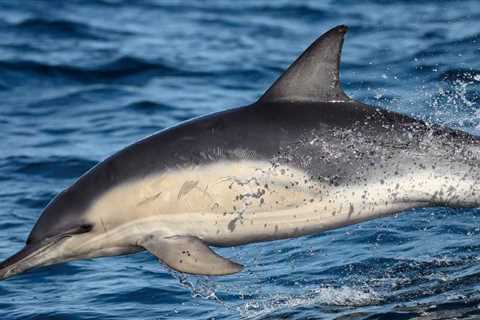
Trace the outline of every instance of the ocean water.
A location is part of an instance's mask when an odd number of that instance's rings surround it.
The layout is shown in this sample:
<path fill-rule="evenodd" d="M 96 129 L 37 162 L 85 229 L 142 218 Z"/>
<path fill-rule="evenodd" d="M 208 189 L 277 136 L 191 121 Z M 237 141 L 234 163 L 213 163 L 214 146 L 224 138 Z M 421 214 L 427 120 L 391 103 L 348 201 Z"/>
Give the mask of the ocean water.
<path fill-rule="evenodd" d="M 192 117 L 253 102 L 315 38 L 338 23 L 350 26 L 345 42 L 341 74 L 344 89 L 355 99 L 480 135 L 480 1 L 352 1 L 137 1 L 123 0 L 15 1 L 1 0 L 0 11 L 0 260 L 21 248 L 31 228 L 49 200 L 97 162 L 138 139 Z M 217 278 L 187 276 L 166 270 L 149 253 L 74 262 L 40 269 L 0 283 L 0 319 L 387 319 L 480 319 L 480 210 L 433 208 L 412 210 L 399 215 L 302 238 L 218 250 L 247 266 L 243 273 Z"/>

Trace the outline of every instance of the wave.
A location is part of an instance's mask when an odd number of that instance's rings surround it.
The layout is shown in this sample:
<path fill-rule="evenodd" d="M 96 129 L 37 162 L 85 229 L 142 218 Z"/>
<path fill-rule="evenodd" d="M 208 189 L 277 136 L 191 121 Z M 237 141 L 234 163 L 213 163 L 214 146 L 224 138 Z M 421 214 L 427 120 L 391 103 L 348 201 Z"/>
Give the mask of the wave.
<path fill-rule="evenodd" d="M 177 75 L 189 74 L 187 72 L 160 62 L 153 62 L 140 58 L 129 56 L 123 56 L 100 65 L 80 66 L 61 64 L 52 64 L 31 60 L 6 60 L 0 61 L 0 74 L 7 72 L 17 72 L 22 74 L 26 77 L 59 77 L 88 83 L 109 82 L 120 80 L 125 78 L 147 73 L 154 74 L 158 76 Z"/>
<path fill-rule="evenodd" d="M 77 178 L 96 164 L 96 161 L 83 158 L 78 158 L 58 156 L 54 156 L 47 159 L 42 159 L 39 157 L 34 158 L 23 156 L 17 156 L 13 157 L 7 157 L 3 162 L 8 164 L 13 169 L 12 172 L 17 174 L 29 176 L 38 176 L 46 178 L 63 179 L 72 179 Z"/>
<path fill-rule="evenodd" d="M 176 107 L 169 105 L 161 103 L 151 101 L 147 100 L 142 100 L 140 101 L 136 101 L 125 106 L 125 108 L 129 109 L 133 111 L 145 114 L 152 114 L 158 112 L 173 112 L 179 109 L 176 108 Z"/>
<path fill-rule="evenodd" d="M 83 66 L 79 65 L 55 64 L 33 60 L 6 60 L 0 61 L 0 87 L 2 82 L 12 85 L 12 74 L 18 74 L 23 81 L 29 81 L 29 79 L 39 79 L 47 77 L 51 81 L 56 78 L 89 84 L 104 83 L 102 84 L 123 83 L 133 84 L 139 80 L 160 77 L 174 76 L 181 77 L 209 77 L 214 78 L 231 77 L 249 79 L 255 79 L 265 76 L 266 72 L 257 70 L 247 69 L 241 69 L 221 68 L 216 70 L 212 69 L 207 71 L 197 70 L 187 70 L 177 67 L 173 67 L 166 63 L 159 61 L 153 61 L 131 56 L 121 56 L 111 61 L 96 65 L 87 65 Z"/>
<path fill-rule="evenodd" d="M 106 30 L 102 30 L 92 27 L 85 23 L 76 22 L 69 20 L 48 20 L 41 18 L 29 18 L 16 23 L 9 28 L 17 33 L 29 34 L 34 37 L 48 37 L 57 39 L 60 38 L 68 38 L 100 40 L 104 40 L 106 38 L 100 34 L 108 34 Z"/>

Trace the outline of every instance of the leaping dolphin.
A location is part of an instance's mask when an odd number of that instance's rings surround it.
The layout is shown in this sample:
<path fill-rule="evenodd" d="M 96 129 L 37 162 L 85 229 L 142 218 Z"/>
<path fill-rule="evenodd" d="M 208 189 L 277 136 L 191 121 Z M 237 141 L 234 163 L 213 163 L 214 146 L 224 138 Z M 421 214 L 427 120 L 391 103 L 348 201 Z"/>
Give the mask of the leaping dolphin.
<path fill-rule="evenodd" d="M 226 275 L 241 271 L 243 266 L 216 254 L 210 247 L 234 246 L 257 242 L 304 236 L 396 213 L 410 208 L 440 206 L 457 207 L 479 207 L 480 184 L 479 140 L 470 134 L 436 125 L 431 125 L 404 115 L 360 103 L 347 96 L 341 88 L 339 78 L 340 53 L 347 27 L 342 25 L 330 30 L 315 41 L 255 103 L 194 119 L 162 131 L 129 146 L 95 166 L 48 204 L 33 228 L 23 249 L 0 264 L 0 280 L 34 268 L 72 260 L 126 254 L 147 250 L 170 268 L 185 273 L 203 275 Z"/>

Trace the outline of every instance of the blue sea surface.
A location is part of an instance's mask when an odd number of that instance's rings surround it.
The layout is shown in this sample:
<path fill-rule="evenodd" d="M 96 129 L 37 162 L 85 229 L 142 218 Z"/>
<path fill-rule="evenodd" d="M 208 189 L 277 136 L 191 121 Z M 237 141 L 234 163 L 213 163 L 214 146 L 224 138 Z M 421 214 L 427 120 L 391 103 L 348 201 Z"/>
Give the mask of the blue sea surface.
<path fill-rule="evenodd" d="M 480 135 L 480 1 L 449 1 L 373 0 L 361 1 L 226 1 L 34 0 L 16 1 L 0 0 L 0 260 L 20 249 L 41 211 L 48 201 L 92 166 L 123 147 L 147 135 L 189 118 L 254 102 L 282 72 L 314 39 L 338 23 L 350 26 L 344 46 L 341 73 L 343 87 L 354 99 Z M 149 253 L 74 262 L 43 268 L 0 282 L 0 319 L 423 319 L 480 319 L 480 210 L 472 209 L 429 208 L 412 210 L 398 215 L 303 238 L 218 249 L 220 253 L 247 266 L 241 274 L 215 278 L 187 276 L 167 270 Z"/>

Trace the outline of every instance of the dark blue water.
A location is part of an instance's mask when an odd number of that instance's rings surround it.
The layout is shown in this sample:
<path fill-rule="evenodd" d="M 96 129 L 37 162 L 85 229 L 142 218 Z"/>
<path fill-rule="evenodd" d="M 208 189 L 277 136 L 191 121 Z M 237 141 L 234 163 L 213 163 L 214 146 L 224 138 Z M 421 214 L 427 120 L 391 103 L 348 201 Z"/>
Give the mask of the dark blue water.
<path fill-rule="evenodd" d="M 55 195 L 100 160 L 137 139 L 191 117 L 253 102 L 308 44 L 333 25 L 344 23 L 351 26 L 344 47 L 342 78 L 346 91 L 358 100 L 480 134 L 480 3 L 476 1 L 266 1 L 210 1 L 206 2 L 105 0 L 89 1 L 2 1 L 0 7 L 0 259 L 21 248 L 42 207 Z M 297 319 L 443 319 L 480 317 L 480 210 L 416 209 L 407 213 L 309 237 L 219 250 L 248 266 L 241 274 L 219 278 L 187 277 L 167 271 L 149 253 L 75 262 L 37 270 L 0 283 L 0 319 Z"/>

